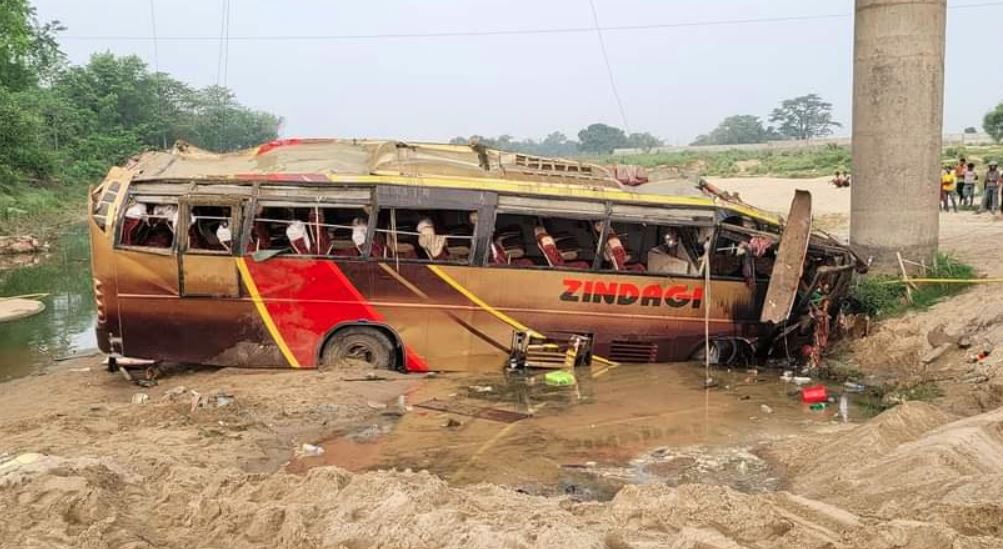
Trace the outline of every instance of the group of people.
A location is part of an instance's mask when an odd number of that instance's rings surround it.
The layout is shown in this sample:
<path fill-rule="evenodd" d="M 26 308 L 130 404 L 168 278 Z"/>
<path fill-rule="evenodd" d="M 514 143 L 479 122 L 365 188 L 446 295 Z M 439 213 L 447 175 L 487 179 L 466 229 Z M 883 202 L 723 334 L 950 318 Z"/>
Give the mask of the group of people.
<path fill-rule="evenodd" d="M 973 162 L 969 162 L 964 158 L 960 158 L 958 163 L 954 166 L 946 165 L 940 179 L 941 202 L 940 209 L 946 212 L 951 211 L 958 212 L 959 200 L 962 208 L 976 209 L 977 213 L 1001 211 L 1000 188 L 1003 183 L 997 161 L 989 161 L 987 170 L 984 175 L 982 199 L 977 209 L 975 205 L 975 199 L 977 183 L 980 179 Z"/>
<path fill-rule="evenodd" d="M 841 171 L 837 170 L 831 182 L 835 187 L 840 188 L 845 188 L 850 186 L 851 181 L 851 177 L 849 171 Z"/>

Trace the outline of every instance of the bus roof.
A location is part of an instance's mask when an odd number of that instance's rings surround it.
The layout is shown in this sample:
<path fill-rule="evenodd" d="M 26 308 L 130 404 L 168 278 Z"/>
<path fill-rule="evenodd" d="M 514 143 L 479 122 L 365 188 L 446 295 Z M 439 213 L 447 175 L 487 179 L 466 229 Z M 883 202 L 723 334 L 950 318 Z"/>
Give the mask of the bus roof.
<path fill-rule="evenodd" d="M 239 181 L 314 184 L 337 183 L 409 185 L 432 187 L 473 189 L 531 195 L 606 200 L 656 205 L 675 205 L 713 208 L 722 207 L 774 224 L 782 222 L 777 216 L 739 202 L 723 201 L 700 195 L 649 194 L 625 189 L 604 166 L 566 159 L 548 158 L 490 149 L 477 144 L 461 145 L 375 140 L 340 139 L 281 139 L 253 148 L 231 153 L 211 153 L 180 141 L 170 151 L 153 151 L 141 154 L 126 166 L 135 181 L 214 181 L 232 183 Z"/>

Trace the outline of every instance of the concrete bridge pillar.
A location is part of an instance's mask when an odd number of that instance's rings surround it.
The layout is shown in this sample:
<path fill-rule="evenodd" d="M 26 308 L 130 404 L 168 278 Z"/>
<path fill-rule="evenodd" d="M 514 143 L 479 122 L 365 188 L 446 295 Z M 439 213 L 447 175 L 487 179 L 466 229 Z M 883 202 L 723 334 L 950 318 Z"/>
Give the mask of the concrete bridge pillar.
<path fill-rule="evenodd" d="M 913 260 L 928 260 L 936 253 L 939 228 L 938 210 L 943 124 L 943 96 L 945 44 L 946 0 L 855 0 L 852 134 L 853 184 L 851 191 L 851 243 L 865 256 L 874 257 L 874 271 L 885 272 L 897 269 L 896 251 Z"/>

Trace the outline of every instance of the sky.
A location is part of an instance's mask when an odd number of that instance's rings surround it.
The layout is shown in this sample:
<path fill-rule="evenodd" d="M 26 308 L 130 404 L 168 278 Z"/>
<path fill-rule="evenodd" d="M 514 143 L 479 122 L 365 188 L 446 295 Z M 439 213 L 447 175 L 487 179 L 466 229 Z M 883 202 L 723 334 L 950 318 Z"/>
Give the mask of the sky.
<path fill-rule="evenodd" d="M 834 105 L 834 118 L 845 125 L 837 134 L 849 134 L 852 90 L 853 0 L 593 0 L 599 27 L 653 27 L 603 31 L 604 55 L 589 0 L 340 0 L 230 0 L 228 46 L 221 48 L 224 0 L 33 0 L 41 20 L 59 19 L 67 28 L 59 40 L 72 63 L 84 63 L 95 51 L 138 55 L 150 65 L 196 87 L 225 82 L 245 105 L 282 115 L 284 137 L 365 137 L 441 141 L 455 136 L 511 134 L 517 138 L 541 138 L 556 129 L 573 138 L 580 129 L 596 121 L 654 134 L 670 144 L 685 144 L 733 113 L 766 116 L 781 100 L 815 92 Z M 983 0 L 949 0 L 945 94 L 945 133 L 961 132 L 966 126 L 980 127 L 983 114 L 1003 100 L 1003 70 L 998 64 L 1003 3 Z M 565 33 L 496 33 L 504 30 L 572 29 Z M 398 36 L 429 33 L 448 34 L 434 37 Z M 773 20 L 738 24 L 736 20 Z"/>

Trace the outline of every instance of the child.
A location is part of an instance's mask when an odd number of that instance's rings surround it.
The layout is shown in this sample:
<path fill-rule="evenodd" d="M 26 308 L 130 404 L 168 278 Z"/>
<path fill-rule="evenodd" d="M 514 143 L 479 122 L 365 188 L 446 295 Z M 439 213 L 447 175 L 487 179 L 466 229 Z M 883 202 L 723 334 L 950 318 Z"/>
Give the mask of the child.
<path fill-rule="evenodd" d="M 957 212 L 956 191 L 957 181 L 954 170 L 951 166 L 944 166 L 944 172 L 941 177 L 941 196 L 942 210 L 946 212 L 949 211 L 949 207 L 948 200 L 952 204 L 955 212 Z"/>

